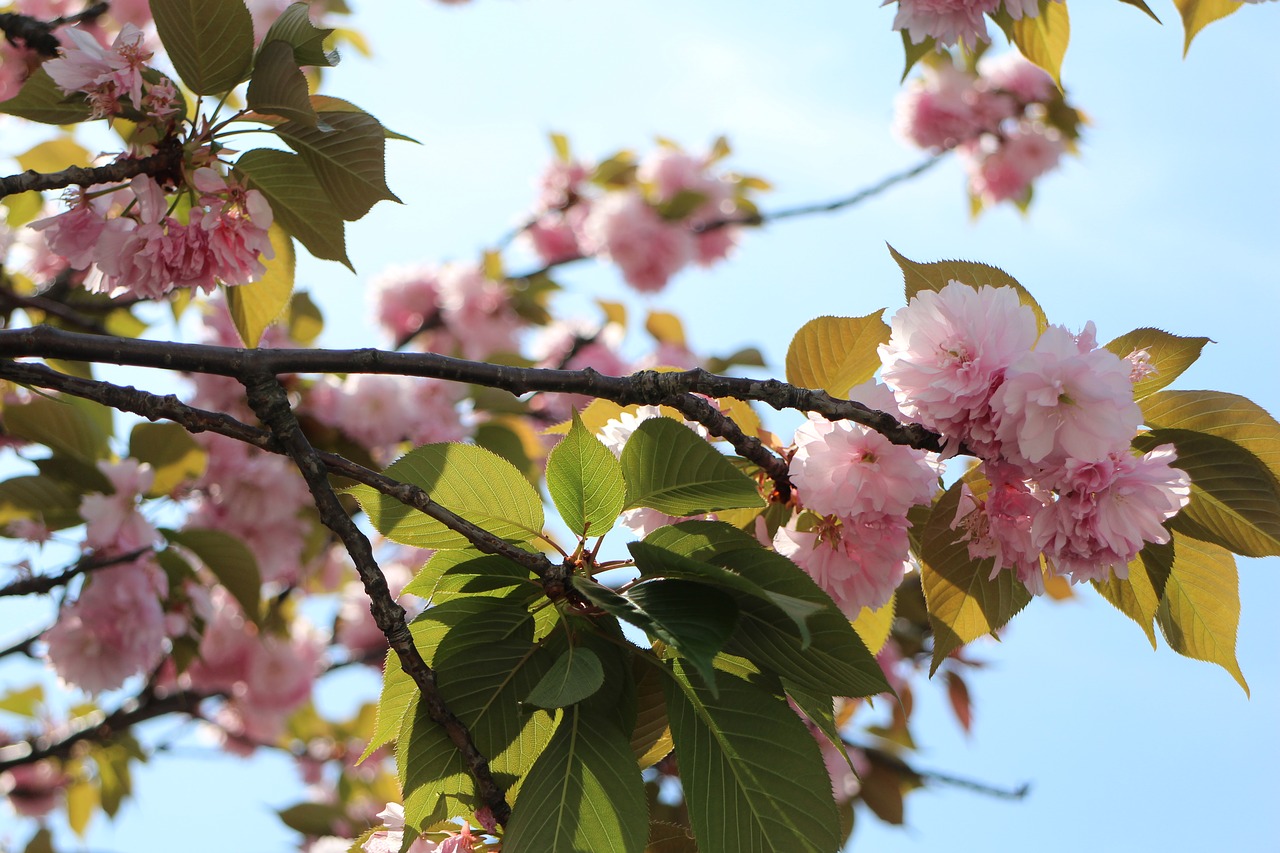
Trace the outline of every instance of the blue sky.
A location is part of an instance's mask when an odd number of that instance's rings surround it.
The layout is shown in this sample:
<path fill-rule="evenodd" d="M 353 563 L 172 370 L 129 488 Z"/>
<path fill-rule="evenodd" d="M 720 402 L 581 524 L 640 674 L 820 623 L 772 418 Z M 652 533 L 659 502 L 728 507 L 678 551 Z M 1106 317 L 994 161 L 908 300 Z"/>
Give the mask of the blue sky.
<path fill-rule="evenodd" d="M 1280 171 L 1274 160 L 1280 113 L 1279 7 L 1262 3 L 1206 29 L 1183 61 L 1181 30 L 1171 2 L 1152 2 L 1163 28 L 1127 4 L 1074 1 L 1072 46 L 1063 71 L 1069 93 L 1091 118 L 1080 156 L 1040 182 L 1030 215 L 1002 208 L 970 220 L 960 167 L 951 162 L 854 210 L 748 233 L 730 264 L 682 274 L 656 298 L 637 298 L 605 266 L 577 265 L 563 272 L 565 308 L 589 311 L 594 297 L 678 312 L 697 351 L 719 353 L 759 345 L 777 374 L 790 337 L 807 319 L 824 314 L 857 315 L 902 305 L 902 281 L 884 243 L 918 260 L 957 258 L 997 264 L 1018 278 L 1039 300 L 1053 321 L 1077 328 L 1094 319 L 1103 341 L 1143 325 L 1215 340 L 1175 387 L 1232 390 L 1280 413 L 1276 319 L 1280 309 Z M 920 156 L 888 132 L 902 59 L 891 11 L 871 2 L 585 2 L 570 0 L 479 0 L 458 9 L 417 1 L 366 3 L 356 21 L 377 52 L 369 62 L 352 55 L 326 78 L 326 91 L 353 100 L 423 145 L 392 144 L 388 180 L 406 206 L 383 203 L 348 231 L 356 276 L 336 265 L 304 260 L 298 274 L 330 318 L 324 343 L 335 346 L 375 345 L 362 287 L 387 264 L 471 258 L 517 221 L 532 201 L 532 178 L 549 157 L 546 132 L 564 132 L 588 159 L 625 147 L 643 151 L 661 134 L 696 150 L 725 133 L 734 145 L 733 167 L 773 181 L 765 209 L 842 195 L 917 162 Z M 1035 601 L 1003 637 L 975 650 L 990 666 L 971 680 L 976 706 L 973 736 L 966 739 L 949 716 L 941 686 L 918 686 L 916 724 L 921 766 L 1001 785 L 1032 784 L 1028 799 L 1012 804 L 945 788 L 915 793 L 907 802 L 907 828 L 886 828 L 862 811 L 852 850 L 911 851 L 1032 846 L 1043 853 L 1084 849 L 1259 850 L 1280 848 L 1274 767 L 1280 765 L 1280 662 L 1269 610 L 1280 597 L 1280 560 L 1240 560 L 1242 610 L 1238 652 L 1252 700 L 1219 668 L 1149 648 L 1139 629 L 1086 590 L 1070 604 Z M 290 763 L 271 756 L 245 762 L 195 751 L 157 758 L 138 780 L 139 804 L 127 806 L 113 827 L 96 820 L 91 850 L 283 851 L 292 838 L 270 813 L 303 797 Z M 347 680 L 338 703 L 377 686 L 372 678 Z"/>

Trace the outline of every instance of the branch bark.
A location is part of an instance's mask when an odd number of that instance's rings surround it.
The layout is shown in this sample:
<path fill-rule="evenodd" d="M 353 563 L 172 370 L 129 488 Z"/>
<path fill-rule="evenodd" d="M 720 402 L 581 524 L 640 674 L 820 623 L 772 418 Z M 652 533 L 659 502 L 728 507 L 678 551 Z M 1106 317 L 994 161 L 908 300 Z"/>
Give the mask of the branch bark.
<path fill-rule="evenodd" d="M 405 619 L 405 611 L 394 599 L 376 562 L 370 542 L 348 515 L 330 485 L 323 460 L 304 435 L 290 406 L 286 392 L 274 374 L 256 371 L 241 378 L 251 407 L 301 472 L 310 490 L 322 522 L 340 537 L 353 560 L 370 602 L 374 620 L 419 690 L 432 720 L 442 727 L 461 754 L 476 784 L 479 796 L 490 809 L 498 822 L 505 824 L 510 817 L 510 807 L 501 788 L 493 778 L 487 758 L 479 752 L 467 728 L 448 707 L 437 685 L 435 673 L 417 650 Z"/>
<path fill-rule="evenodd" d="M 160 141 L 157 153 L 143 158 L 128 158 L 100 167 L 71 167 L 54 173 L 43 173 L 32 170 L 0 178 L 0 198 L 23 192 L 60 189 L 74 185 L 86 187 L 98 184 L 119 183 L 141 174 L 147 174 L 162 182 L 179 180 L 181 175 L 182 153 L 181 141 L 174 136 Z"/>

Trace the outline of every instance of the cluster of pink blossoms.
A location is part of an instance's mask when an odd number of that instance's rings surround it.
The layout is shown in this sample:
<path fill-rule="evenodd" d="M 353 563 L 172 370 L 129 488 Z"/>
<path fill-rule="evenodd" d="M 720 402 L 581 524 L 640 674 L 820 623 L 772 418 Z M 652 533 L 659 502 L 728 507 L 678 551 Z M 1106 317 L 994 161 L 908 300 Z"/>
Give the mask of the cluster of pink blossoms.
<path fill-rule="evenodd" d="M 896 445 L 873 430 L 848 421 L 832 422 L 812 414 L 808 423 L 796 430 L 790 473 L 805 508 L 817 516 L 810 529 L 798 529 L 796 523 L 777 529 L 772 545 L 807 571 L 852 620 L 863 607 L 877 608 L 888 602 L 910 565 L 907 512 L 912 506 L 929 503 L 937 492 L 941 466 L 932 453 Z M 885 387 L 872 384 L 855 389 L 850 396 L 877 410 L 897 412 L 897 406 Z"/>
<path fill-rule="evenodd" d="M 899 0 L 893 24 L 893 30 L 906 30 L 913 44 L 920 44 L 929 38 L 934 39 L 939 49 L 962 42 L 970 49 L 990 41 L 985 16 L 996 14 L 1002 6 L 1014 20 L 1039 15 L 1040 0 Z M 888 5 L 893 0 L 884 0 L 883 5 Z"/>
<path fill-rule="evenodd" d="M 168 593 L 168 581 L 149 551 L 129 562 L 96 571 L 88 578 L 77 599 L 67 607 L 44 637 L 47 658 L 62 680 L 92 693 L 119 688 L 127 678 L 154 670 L 165 656 L 167 636 L 186 627 L 177 621 L 166 620 L 162 602 Z M 113 486 L 113 494 L 89 494 L 82 499 L 79 513 L 86 523 L 85 543 L 97 560 L 128 555 L 154 546 L 159 534 L 138 509 L 139 498 L 150 487 L 153 475 L 149 467 L 129 458 L 116 463 L 100 462 L 98 466 Z"/>
<path fill-rule="evenodd" d="M 434 379 L 389 375 L 353 374 L 341 380 L 331 376 L 322 377 L 310 390 L 306 398 L 306 410 L 320 422 L 339 430 L 368 449 L 380 462 L 389 463 L 402 443 L 407 440 L 415 446 L 431 443 L 462 441 L 471 432 L 462 424 L 457 408 L 465 389 L 461 385 Z"/>
<path fill-rule="evenodd" d="M 953 450 L 963 448 L 979 457 L 990 488 L 984 495 L 967 490 L 956 523 L 964 526 L 973 558 L 995 557 L 993 573 L 1010 568 L 1033 593 L 1044 590 L 1039 557 L 1045 555 L 1051 571 L 1077 582 L 1127 576 L 1128 566 L 1147 542 L 1164 544 L 1170 537 L 1163 524 L 1189 501 L 1190 479 L 1170 464 L 1177 458 L 1170 444 L 1136 457 L 1130 445 L 1141 423 L 1141 413 L 1133 398 L 1133 379 L 1149 369 L 1142 352 L 1125 359 L 1097 346 L 1092 323 L 1078 336 L 1056 325 L 1037 335 L 1036 317 L 1011 288 L 972 287 L 953 281 L 940 291 L 921 292 L 893 316 L 890 341 L 880 347 L 883 377 L 907 417 L 939 432 Z"/>
<path fill-rule="evenodd" d="M 895 123 L 898 134 L 915 145 L 936 152 L 955 149 L 969 175 L 970 193 L 987 203 L 1027 199 L 1033 182 L 1057 165 L 1076 126 L 1056 127 L 1049 120 L 1049 106 L 1058 103 L 1062 97 L 1046 72 L 1012 52 L 996 59 L 982 58 L 975 73 L 956 67 L 947 57 L 924 66 L 923 73 L 909 84 L 897 101 Z M 1074 116 L 1074 111 L 1063 111 L 1063 115 Z"/>
<path fill-rule="evenodd" d="M 155 120 L 163 120 L 177 114 L 180 103 L 177 90 L 171 81 L 163 77 L 154 84 L 143 79 L 143 72 L 153 53 L 146 47 L 144 33 L 132 24 L 125 24 L 109 48 L 103 47 L 91 33 L 79 28 L 69 28 L 63 35 L 64 46 L 60 56 L 45 63 L 44 68 L 56 84 L 67 94 L 82 93 L 87 96 L 93 118 L 108 118 L 124 114 L 123 102 L 127 101 L 137 113 Z"/>
<path fill-rule="evenodd" d="M 65 258 L 72 268 L 83 270 L 95 265 L 96 273 L 85 281 L 91 290 L 113 294 L 124 293 L 155 299 L 178 287 L 193 287 L 209 293 L 220 284 L 241 285 L 254 280 L 266 272 L 262 260 L 275 256 L 267 232 L 273 220 L 271 209 L 261 194 L 226 181 L 210 166 L 195 171 L 190 182 L 199 195 L 185 225 L 167 213 L 166 193 L 153 178 L 140 174 L 129 182 L 133 200 L 123 213 L 110 218 L 99 203 L 93 203 L 81 191 L 68 212 L 32 223 L 32 228 L 42 231 L 51 250 Z"/>
<path fill-rule="evenodd" d="M 743 214 L 744 178 L 726 173 L 714 173 L 712 156 L 695 156 L 667 146 L 660 147 L 639 163 L 633 180 L 621 186 L 611 182 L 603 192 L 592 180 L 592 168 L 576 160 L 559 160 L 551 164 L 538 181 L 540 192 L 532 223 L 524 232 L 529 245 L 546 264 L 592 256 L 616 263 L 626 282 L 640 292 L 655 292 L 665 287 L 672 276 L 692 262 L 707 267 L 726 257 L 737 241 L 737 229 L 731 226 L 701 228 Z"/>
<path fill-rule="evenodd" d="M 518 352 L 518 335 L 524 322 L 513 308 L 509 287 L 488 277 L 476 264 L 448 263 L 439 267 L 423 266 L 392 268 L 370 283 L 376 321 L 395 342 L 410 340 L 420 349 L 474 359 L 483 359 L 499 353 Z"/>

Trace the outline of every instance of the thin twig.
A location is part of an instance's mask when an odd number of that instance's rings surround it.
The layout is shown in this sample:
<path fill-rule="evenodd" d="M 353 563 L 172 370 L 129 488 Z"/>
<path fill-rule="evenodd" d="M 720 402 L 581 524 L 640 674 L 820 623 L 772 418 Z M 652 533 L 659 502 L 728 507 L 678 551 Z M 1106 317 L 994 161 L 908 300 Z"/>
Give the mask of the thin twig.
<path fill-rule="evenodd" d="M 56 28 L 69 24 L 85 22 L 91 22 L 106 12 L 109 4 L 105 2 L 98 2 L 91 5 L 79 13 L 68 16 L 63 16 L 47 22 L 29 16 L 16 13 L 0 13 L 0 29 L 9 43 L 18 47 L 20 42 L 29 49 L 44 57 L 56 57 L 61 41 L 52 33 Z"/>
<path fill-rule="evenodd" d="M 44 593 L 69 582 L 77 576 L 106 568 L 131 562 L 150 552 L 151 548 L 141 548 L 124 554 L 109 556 L 90 555 L 82 558 L 75 563 L 56 575 L 36 575 L 15 580 L 0 588 L 0 597 L 18 596 Z"/>

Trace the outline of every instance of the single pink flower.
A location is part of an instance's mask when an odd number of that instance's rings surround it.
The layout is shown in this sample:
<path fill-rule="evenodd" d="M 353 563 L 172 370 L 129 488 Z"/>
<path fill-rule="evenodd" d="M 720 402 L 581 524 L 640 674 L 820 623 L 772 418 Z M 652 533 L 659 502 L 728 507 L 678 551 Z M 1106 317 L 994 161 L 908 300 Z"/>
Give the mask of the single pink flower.
<path fill-rule="evenodd" d="M 618 265 L 626 282 L 640 292 L 655 292 L 664 288 L 672 276 L 694 258 L 694 236 L 687 228 L 664 221 L 639 193 L 632 191 L 611 192 L 594 205 L 584 225 L 584 247 L 590 254 L 597 254 Z"/>
<path fill-rule="evenodd" d="M 962 41 L 970 49 L 976 48 L 979 42 L 990 42 L 984 15 L 994 13 L 1001 4 L 1001 0 L 898 0 L 898 8 L 893 24 L 893 30 L 907 30 L 912 43 L 919 44 L 931 37 L 937 41 L 939 48 L 954 45 Z"/>

